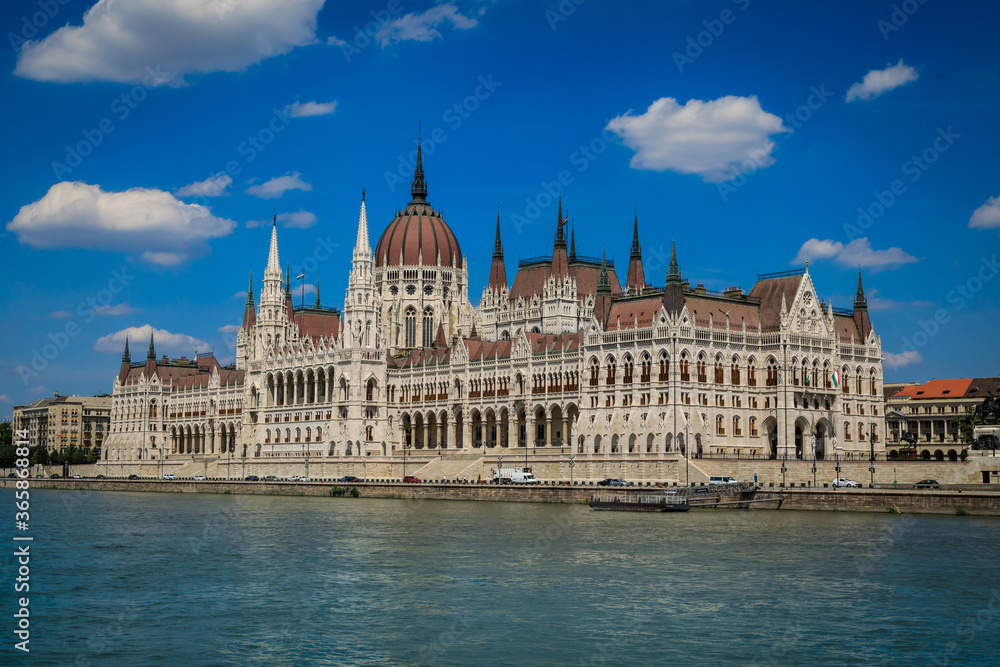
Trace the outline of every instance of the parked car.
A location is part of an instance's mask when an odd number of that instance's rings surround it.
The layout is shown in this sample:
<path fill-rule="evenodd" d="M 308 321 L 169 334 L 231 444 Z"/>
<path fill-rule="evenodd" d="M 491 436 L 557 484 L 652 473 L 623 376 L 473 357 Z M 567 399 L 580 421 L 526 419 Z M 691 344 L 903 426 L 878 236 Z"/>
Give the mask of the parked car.
<path fill-rule="evenodd" d="M 277 477 L 273 475 L 268 475 L 263 478 L 263 481 L 268 482 L 274 482 L 279 481 L 278 477 Z"/>
<path fill-rule="evenodd" d="M 101 474 L 97 474 L 99 475 L 96 475 L 95 479 L 104 479 L 106 478 L 105 475 Z"/>
<path fill-rule="evenodd" d="M 245 477 L 245 481 L 260 481 L 259 477 L 256 475 L 249 475 Z"/>
<path fill-rule="evenodd" d="M 420 483 L 420 479 L 414 476 L 404 476 L 403 481 L 405 483 Z"/>
<path fill-rule="evenodd" d="M 289 477 L 288 476 L 287 481 L 293 482 L 297 482 L 302 481 L 302 476 L 298 475 L 293 475 Z"/>
<path fill-rule="evenodd" d="M 924 479 L 914 484 L 914 489 L 940 489 L 940 484 L 937 480 L 929 479 Z"/>
<path fill-rule="evenodd" d="M 176 475 L 170 473 L 166 473 L 162 476 L 164 480 L 177 480 Z"/>
<path fill-rule="evenodd" d="M 194 481 L 203 481 L 205 480 L 205 476 L 203 475 L 195 475 L 193 478 Z"/>
<path fill-rule="evenodd" d="M 126 478 L 129 480 L 138 480 L 139 478 L 140 477 L 136 474 L 131 474 Z"/>
<path fill-rule="evenodd" d="M 39 473 L 36 477 L 42 479 L 43 479 L 47 476 L 43 473 Z"/>
<path fill-rule="evenodd" d="M 73 477 L 75 479 L 82 479 L 82 475 L 78 474 L 74 474 Z"/>
<path fill-rule="evenodd" d="M 730 476 L 710 476 L 709 481 L 709 485 L 734 485 L 738 484 L 737 480 Z"/>
<path fill-rule="evenodd" d="M 361 479 L 355 476 L 347 475 L 342 477 L 338 480 L 339 482 L 352 483 L 357 483 L 362 481 Z"/>
<path fill-rule="evenodd" d="M 838 478 L 833 480 L 832 485 L 834 487 L 859 487 L 860 485 L 856 482 L 852 480 L 845 478 Z"/>
<path fill-rule="evenodd" d="M 17 474 L 13 472 L 12 472 L 7 475 L 8 478 L 16 478 L 17 476 Z"/>
<path fill-rule="evenodd" d="M 49 477 L 52 479 L 56 479 L 60 478 L 60 475 L 58 473 L 54 473 Z"/>
<path fill-rule="evenodd" d="M 613 478 L 609 478 L 597 482 L 597 486 L 607 486 L 624 487 L 629 486 L 632 484 L 622 479 Z"/>

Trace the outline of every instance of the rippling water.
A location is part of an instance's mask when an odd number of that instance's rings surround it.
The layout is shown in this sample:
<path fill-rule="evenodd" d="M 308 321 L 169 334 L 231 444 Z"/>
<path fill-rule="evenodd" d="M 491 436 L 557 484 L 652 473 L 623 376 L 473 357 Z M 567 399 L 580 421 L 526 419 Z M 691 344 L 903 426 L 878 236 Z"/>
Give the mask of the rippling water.
<path fill-rule="evenodd" d="M 1000 519 L 770 511 L 699 511 L 666 515 L 595 512 L 578 505 L 243 496 L 35 491 L 32 495 L 32 654 L 26 664 L 79 665 L 465 665 L 808 664 L 996 664 L 1000 649 Z M 3 571 L 13 572 L 9 555 Z"/>

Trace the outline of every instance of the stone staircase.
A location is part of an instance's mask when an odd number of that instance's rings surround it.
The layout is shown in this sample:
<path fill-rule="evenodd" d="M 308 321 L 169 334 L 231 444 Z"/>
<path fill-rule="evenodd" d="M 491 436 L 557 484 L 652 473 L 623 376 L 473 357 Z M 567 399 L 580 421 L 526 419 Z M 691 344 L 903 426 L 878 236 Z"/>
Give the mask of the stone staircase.
<path fill-rule="evenodd" d="M 445 456 L 434 460 L 421 467 L 411 474 L 421 479 L 431 479 L 438 480 L 446 477 L 450 480 L 460 478 L 464 476 L 474 478 L 481 469 L 482 457 L 474 457 L 467 454 L 460 454 L 453 457 Z"/>
<path fill-rule="evenodd" d="M 209 478 L 220 476 L 218 461 L 218 457 L 214 458 L 209 458 L 207 462 L 207 474 L 206 471 L 206 463 L 204 459 L 200 459 L 184 463 L 177 467 L 169 467 L 169 460 L 163 470 L 165 473 L 171 473 L 175 475 L 179 478 L 190 478 L 196 475 L 204 475 Z M 220 475 L 225 477 L 224 468 Z"/>

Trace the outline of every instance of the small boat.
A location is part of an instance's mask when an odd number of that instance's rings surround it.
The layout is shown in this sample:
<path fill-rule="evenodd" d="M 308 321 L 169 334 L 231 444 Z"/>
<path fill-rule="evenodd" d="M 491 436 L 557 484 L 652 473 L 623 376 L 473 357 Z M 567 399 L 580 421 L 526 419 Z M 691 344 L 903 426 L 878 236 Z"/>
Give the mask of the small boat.
<path fill-rule="evenodd" d="M 672 494 L 619 494 L 610 493 L 606 494 L 595 494 L 589 502 L 589 506 L 595 510 L 646 512 L 685 512 L 690 510 L 690 505 L 686 497 Z"/>

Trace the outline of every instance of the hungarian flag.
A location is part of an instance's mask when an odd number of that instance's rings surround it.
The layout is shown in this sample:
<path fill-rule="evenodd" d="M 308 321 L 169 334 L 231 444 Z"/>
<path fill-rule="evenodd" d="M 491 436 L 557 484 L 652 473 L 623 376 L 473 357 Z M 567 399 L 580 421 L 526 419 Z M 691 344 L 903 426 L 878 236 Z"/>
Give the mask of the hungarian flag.
<path fill-rule="evenodd" d="M 298 276 L 297 275 L 296 280 L 300 280 L 304 278 L 304 272 Z"/>
<path fill-rule="evenodd" d="M 806 375 L 805 380 L 805 385 L 810 385 L 812 381 L 813 371 L 809 371 Z"/>
<path fill-rule="evenodd" d="M 839 369 L 834 369 L 832 377 L 833 379 L 833 387 L 840 387 L 840 373 Z"/>

